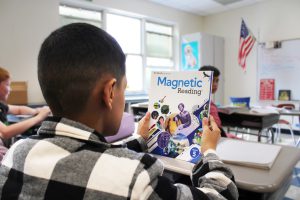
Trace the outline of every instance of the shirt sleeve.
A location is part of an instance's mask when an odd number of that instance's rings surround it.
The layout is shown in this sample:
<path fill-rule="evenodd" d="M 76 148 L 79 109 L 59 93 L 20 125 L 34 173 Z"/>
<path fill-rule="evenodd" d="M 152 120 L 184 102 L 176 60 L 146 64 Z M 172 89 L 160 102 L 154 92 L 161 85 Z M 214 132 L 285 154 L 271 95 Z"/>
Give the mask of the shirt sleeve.
<path fill-rule="evenodd" d="M 238 190 L 236 186 L 233 174 L 230 168 L 229 168 L 219 159 L 214 150 L 207 150 L 204 155 L 204 156 L 199 163 L 195 165 L 192 174 L 192 180 L 193 186 L 202 191 L 208 196 L 212 199 L 238 199 Z"/>
<path fill-rule="evenodd" d="M 148 147 L 147 146 L 146 141 L 140 136 L 138 136 L 138 138 L 130 140 L 125 142 L 127 148 L 134 151 L 139 152 L 146 152 Z"/>
<path fill-rule="evenodd" d="M 200 200 L 209 199 L 223 199 L 238 200 L 238 191 L 236 186 L 234 182 L 234 178 L 232 173 L 230 169 L 225 166 L 218 158 L 214 152 L 209 150 L 203 158 L 194 168 L 193 172 L 191 176 L 193 185 L 186 185 L 178 183 L 174 183 L 169 179 L 161 175 L 163 170 L 163 166 L 159 167 L 162 164 L 158 161 L 155 162 L 151 161 L 144 162 L 147 163 L 151 163 L 154 165 L 145 167 L 143 168 L 149 173 L 141 173 L 137 179 L 138 180 L 144 180 L 138 183 L 140 190 L 135 190 L 134 193 L 138 196 L 144 199 L 162 199 L 171 200 L 202 199 Z"/>

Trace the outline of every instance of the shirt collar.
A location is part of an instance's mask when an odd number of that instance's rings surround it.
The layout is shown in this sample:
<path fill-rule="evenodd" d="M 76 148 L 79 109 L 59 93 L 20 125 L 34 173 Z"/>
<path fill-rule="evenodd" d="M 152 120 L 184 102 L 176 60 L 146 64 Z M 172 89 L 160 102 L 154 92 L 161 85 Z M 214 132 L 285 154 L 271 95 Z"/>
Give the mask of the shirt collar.
<path fill-rule="evenodd" d="M 64 136 L 86 141 L 90 141 L 99 143 L 104 143 L 108 144 L 106 140 L 103 136 L 102 134 L 101 134 L 95 130 L 81 123 L 65 118 L 53 116 L 52 117 L 48 117 L 45 121 L 43 121 L 41 126 L 39 130 L 38 131 L 38 135 L 43 136 Z"/>

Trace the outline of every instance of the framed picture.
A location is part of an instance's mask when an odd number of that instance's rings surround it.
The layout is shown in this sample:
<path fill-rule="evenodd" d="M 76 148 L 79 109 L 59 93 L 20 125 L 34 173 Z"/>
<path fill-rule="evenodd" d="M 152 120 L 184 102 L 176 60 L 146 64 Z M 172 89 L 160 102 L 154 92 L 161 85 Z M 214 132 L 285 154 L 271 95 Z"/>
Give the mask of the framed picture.
<path fill-rule="evenodd" d="M 291 90 L 279 90 L 278 96 L 278 100 L 287 101 L 291 100 Z"/>
<path fill-rule="evenodd" d="M 183 70 L 187 70 L 194 71 L 192 70 L 198 71 L 199 67 L 200 67 L 199 58 L 199 45 L 198 41 L 190 41 L 192 42 L 184 43 L 181 45 L 182 51 L 182 68 Z"/>
<path fill-rule="evenodd" d="M 274 100 L 275 81 L 275 79 L 261 79 L 260 82 L 260 90 L 259 99 L 262 100 Z"/>

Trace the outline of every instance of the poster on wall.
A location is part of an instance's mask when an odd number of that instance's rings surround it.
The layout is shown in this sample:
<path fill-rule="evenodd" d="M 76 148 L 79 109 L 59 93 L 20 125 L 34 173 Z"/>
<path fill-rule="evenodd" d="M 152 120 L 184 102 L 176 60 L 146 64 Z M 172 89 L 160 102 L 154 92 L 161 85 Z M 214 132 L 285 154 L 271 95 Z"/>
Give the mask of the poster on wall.
<path fill-rule="evenodd" d="M 198 70 L 200 66 L 199 61 L 199 45 L 198 41 L 191 41 L 193 42 L 183 43 L 182 46 L 182 70 Z"/>
<path fill-rule="evenodd" d="M 290 101 L 291 99 L 291 90 L 279 90 L 278 93 L 278 100 L 286 101 Z"/>
<path fill-rule="evenodd" d="M 261 79 L 260 82 L 260 94 L 259 99 L 262 100 L 274 100 L 275 81 L 275 79 Z"/>

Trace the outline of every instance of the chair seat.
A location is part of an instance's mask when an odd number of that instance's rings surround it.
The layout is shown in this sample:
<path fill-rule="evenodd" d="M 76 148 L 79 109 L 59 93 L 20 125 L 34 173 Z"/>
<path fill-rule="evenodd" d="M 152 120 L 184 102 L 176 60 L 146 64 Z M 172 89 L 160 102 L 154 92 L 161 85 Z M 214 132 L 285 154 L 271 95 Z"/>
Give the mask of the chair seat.
<path fill-rule="evenodd" d="M 242 139 L 238 137 L 234 134 L 228 133 L 226 133 L 227 138 L 237 139 L 242 140 Z"/>
<path fill-rule="evenodd" d="M 289 125 L 291 123 L 289 121 L 282 119 L 280 119 L 277 124 L 284 124 Z"/>

